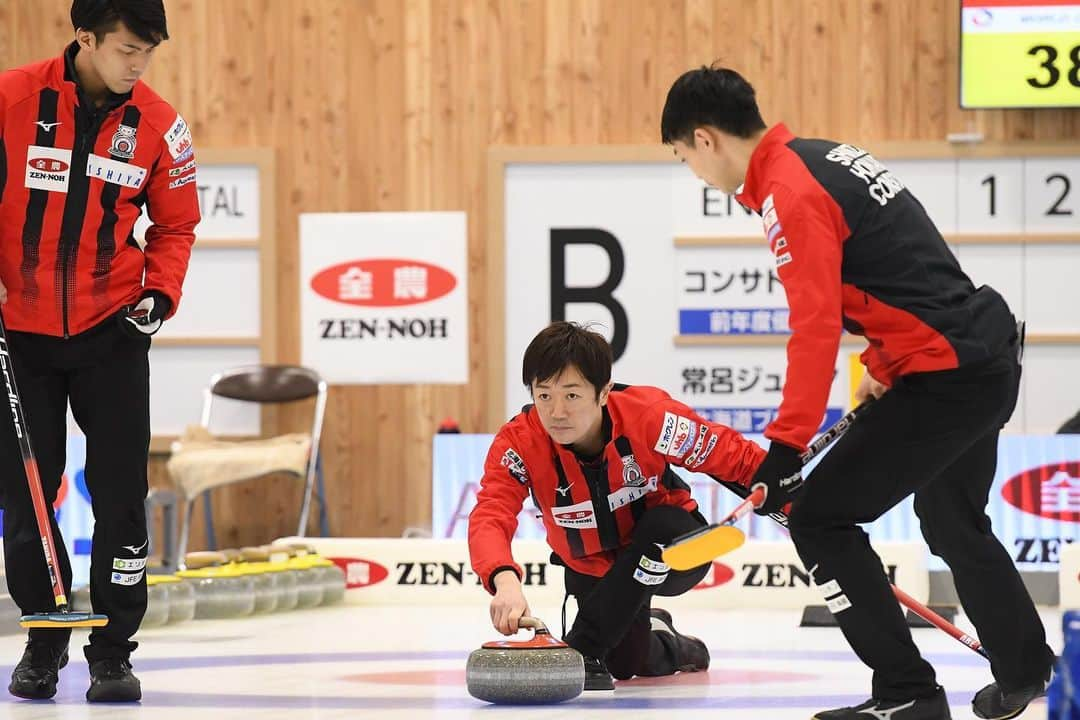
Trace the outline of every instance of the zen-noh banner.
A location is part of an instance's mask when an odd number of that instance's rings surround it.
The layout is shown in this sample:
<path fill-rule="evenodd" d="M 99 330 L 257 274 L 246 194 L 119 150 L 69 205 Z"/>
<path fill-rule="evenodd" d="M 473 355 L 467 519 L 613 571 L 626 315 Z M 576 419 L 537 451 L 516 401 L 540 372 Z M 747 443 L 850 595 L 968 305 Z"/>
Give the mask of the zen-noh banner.
<path fill-rule="evenodd" d="M 325 213 L 300 215 L 301 275 L 301 339 L 303 364 L 317 370 L 328 382 L 336 384 L 415 383 L 465 383 L 468 379 L 466 216 L 460 212 L 407 212 L 399 213 Z"/>

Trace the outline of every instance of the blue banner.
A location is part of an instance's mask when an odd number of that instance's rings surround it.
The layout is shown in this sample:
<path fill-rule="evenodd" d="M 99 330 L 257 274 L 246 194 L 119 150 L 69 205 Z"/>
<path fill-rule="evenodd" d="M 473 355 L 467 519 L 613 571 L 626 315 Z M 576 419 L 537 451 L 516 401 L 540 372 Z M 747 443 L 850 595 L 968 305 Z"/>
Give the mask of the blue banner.
<path fill-rule="evenodd" d="M 987 509 L 994 531 L 1018 566 L 1026 570 L 1057 570 L 1059 550 L 1063 544 L 1080 541 L 1080 435 L 1055 435 L 1051 436 L 1003 436 L 999 444 L 999 461 Z M 466 538 L 468 520 L 483 472 L 483 463 L 493 435 L 436 435 L 433 444 L 433 537 Z M 922 541 L 919 521 L 913 510 L 913 497 L 908 497 L 873 523 L 863 526 L 873 540 Z M 714 522 L 729 513 L 740 499 L 707 476 L 675 469 L 687 481 L 706 518 Z M 765 540 L 785 539 L 786 533 L 773 520 L 752 515 L 741 524 L 751 538 Z M 521 512 L 516 537 L 543 538 L 545 533 L 530 499 Z M 930 568 L 937 571 L 946 567 L 937 557 L 930 557 Z M 761 435 L 746 435 L 766 447 L 768 442 Z M 964 482 L 964 478 L 942 478 L 938 481 Z M 835 420 L 829 417 L 824 424 L 832 424 Z"/>

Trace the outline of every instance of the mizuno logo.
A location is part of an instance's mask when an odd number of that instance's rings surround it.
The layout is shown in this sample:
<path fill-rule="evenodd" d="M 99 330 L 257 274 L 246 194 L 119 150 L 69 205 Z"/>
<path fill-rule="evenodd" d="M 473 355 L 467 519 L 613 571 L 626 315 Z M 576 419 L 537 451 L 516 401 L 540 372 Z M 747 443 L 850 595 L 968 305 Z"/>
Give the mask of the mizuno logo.
<path fill-rule="evenodd" d="M 35 124 L 40 127 L 46 132 L 50 132 L 56 127 L 63 123 L 59 122 L 49 123 L 42 121 L 36 121 Z"/>
<path fill-rule="evenodd" d="M 895 713 L 913 707 L 917 701 L 913 700 L 908 703 L 891 708 L 887 710 L 878 710 L 876 704 L 874 707 L 863 710 L 859 710 L 857 714 L 861 715 L 865 714 L 880 720 L 890 720 Z"/>
<path fill-rule="evenodd" d="M 566 497 L 568 493 L 572 487 L 574 483 L 569 483 L 566 488 L 556 488 L 556 492 L 560 494 L 561 496 Z"/>
<path fill-rule="evenodd" d="M 142 544 L 138 546 L 121 546 L 125 549 L 130 551 L 133 555 L 137 555 L 142 549 L 146 547 L 148 540 Z"/>

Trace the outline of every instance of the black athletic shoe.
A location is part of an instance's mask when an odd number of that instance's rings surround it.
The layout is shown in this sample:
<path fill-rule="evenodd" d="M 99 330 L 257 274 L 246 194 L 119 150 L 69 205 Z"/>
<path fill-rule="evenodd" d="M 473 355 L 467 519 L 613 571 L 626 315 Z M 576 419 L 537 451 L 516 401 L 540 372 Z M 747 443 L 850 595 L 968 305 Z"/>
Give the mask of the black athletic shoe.
<path fill-rule="evenodd" d="M 603 660 L 585 655 L 583 656 L 585 672 L 585 677 L 584 690 L 614 690 L 614 684 L 612 676 Z"/>
<path fill-rule="evenodd" d="M 1016 717 L 1022 713 L 1032 701 L 1045 695 L 1049 684 L 1049 676 L 1047 679 L 1011 692 L 1003 693 L 999 685 L 995 682 L 985 687 L 976 694 L 972 701 L 972 709 L 976 717 L 986 720 L 1005 720 Z"/>
<path fill-rule="evenodd" d="M 13 670 L 9 690 L 12 695 L 26 699 L 48 699 L 55 696 L 59 670 L 68 664 L 68 651 L 66 643 L 60 647 L 36 640 L 29 640 L 26 645 L 22 658 Z"/>
<path fill-rule="evenodd" d="M 819 712 L 813 716 L 813 720 L 867 720 L 872 717 L 881 720 L 951 720 L 951 715 L 944 690 L 939 686 L 936 693 L 928 697 L 902 701 L 890 701 L 871 699 L 857 706 Z"/>
<path fill-rule="evenodd" d="M 695 672 L 708 670 L 710 661 L 710 656 L 705 643 L 696 637 L 684 635 L 675 630 L 671 615 L 667 610 L 660 608 L 651 608 L 650 613 L 653 632 L 670 634 L 676 657 L 676 670 L 683 672 Z"/>
<path fill-rule="evenodd" d="M 131 662 L 124 658 L 107 658 L 90 663 L 91 684 L 85 696 L 88 702 L 138 702 L 141 698 L 141 688 L 139 680 L 133 675 Z"/>

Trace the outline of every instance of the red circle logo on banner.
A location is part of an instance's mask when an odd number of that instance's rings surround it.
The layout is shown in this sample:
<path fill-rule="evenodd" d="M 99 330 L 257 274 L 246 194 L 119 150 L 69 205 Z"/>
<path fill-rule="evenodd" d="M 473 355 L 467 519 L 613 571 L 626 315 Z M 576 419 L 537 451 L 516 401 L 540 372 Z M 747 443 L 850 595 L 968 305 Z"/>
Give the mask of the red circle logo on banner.
<path fill-rule="evenodd" d="M 711 569 L 702 580 L 692 590 L 703 590 L 719 586 L 725 584 L 733 579 L 735 575 L 734 571 L 728 565 L 713 560 Z"/>
<path fill-rule="evenodd" d="M 346 588 L 351 589 L 371 586 L 383 581 L 389 576 L 389 570 L 380 564 L 370 560 L 355 558 L 328 558 L 343 570 L 346 576 Z"/>
<path fill-rule="evenodd" d="M 450 293 L 457 285 L 456 277 L 444 268 L 422 261 L 396 258 L 357 259 L 322 269 L 311 278 L 310 286 L 318 295 L 333 301 L 357 306 L 390 307 L 419 304 L 437 299 Z"/>
<path fill-rule="evenodd" d="M 1055 463 L 1026 470 L 1010 478 L 1004 485 L 1001 492 L 1003 499 L 1011 505 L 1025 512 L 1045 518 L 1055 520 L 1080 523 L 1080 461 Z"/>

